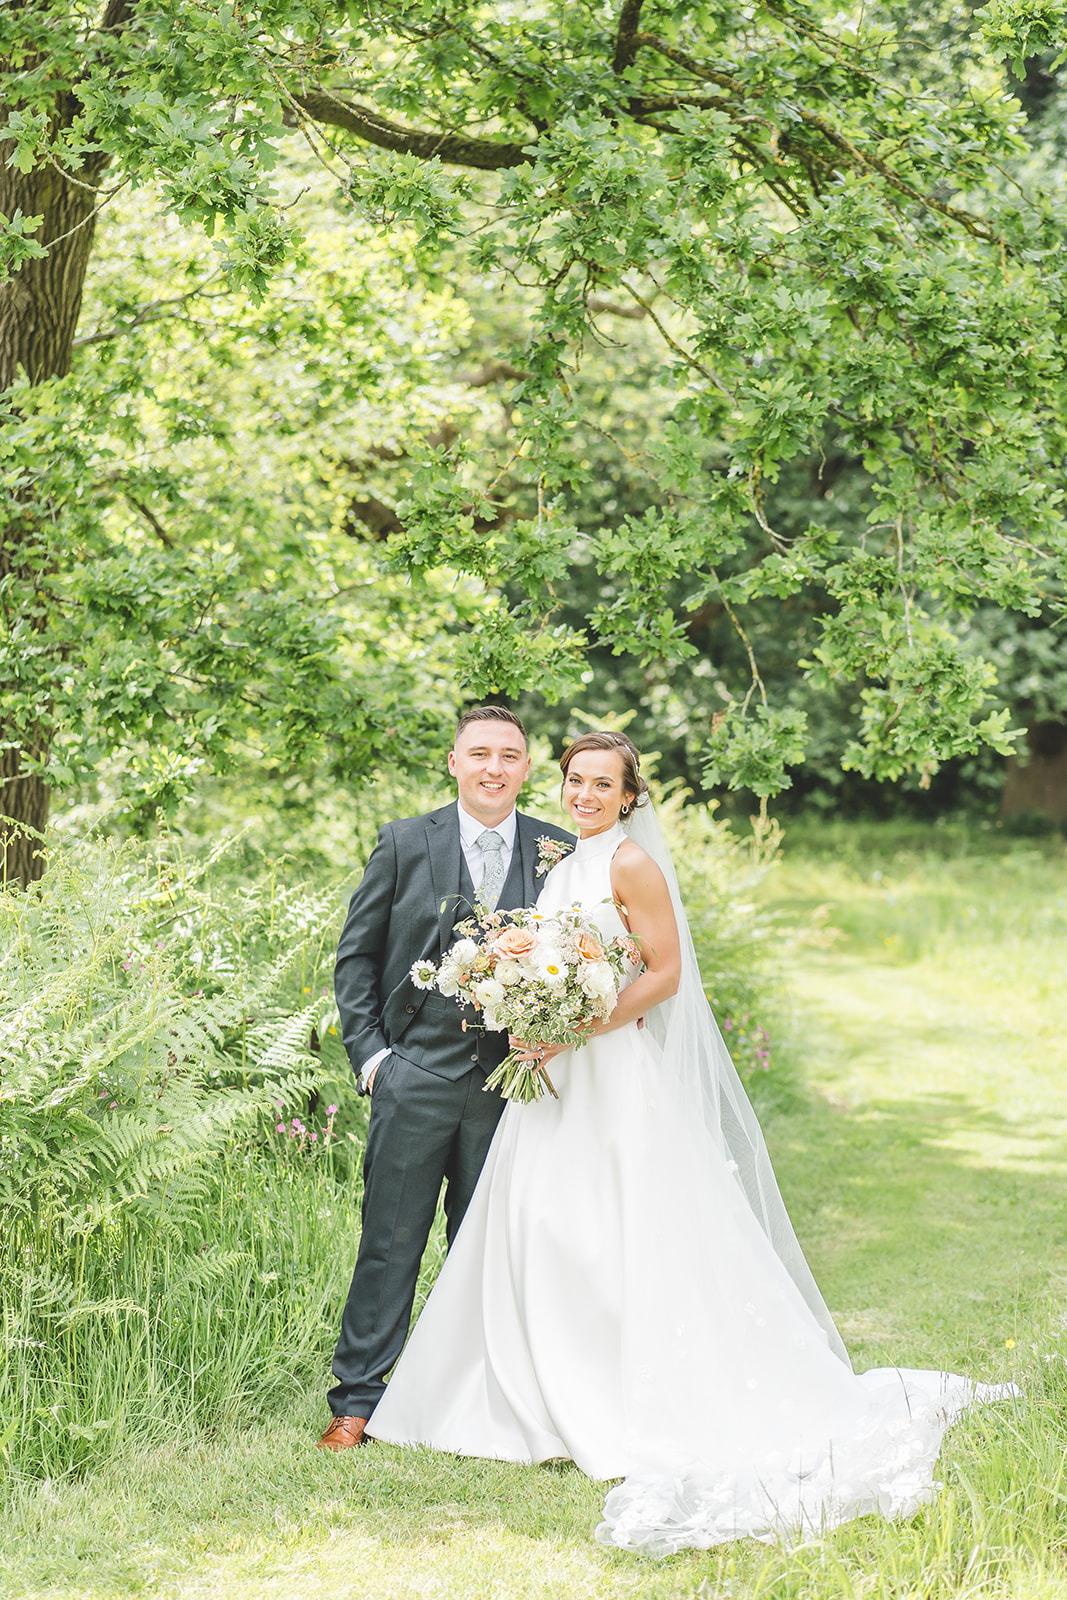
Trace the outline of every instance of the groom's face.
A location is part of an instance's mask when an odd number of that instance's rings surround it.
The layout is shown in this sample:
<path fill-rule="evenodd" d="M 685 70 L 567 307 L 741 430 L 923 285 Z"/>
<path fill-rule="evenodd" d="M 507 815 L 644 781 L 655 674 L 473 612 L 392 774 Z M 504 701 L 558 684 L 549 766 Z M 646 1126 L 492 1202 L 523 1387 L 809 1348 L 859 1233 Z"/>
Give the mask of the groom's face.
<path fill-rule="evenodd" d="M 458 736 L 448 759 L 449 770 L 457 782 L 459 798 L 465 810 L 490 828 L 503 820 L 514 808 L 520 791 L 530 771 L 530 761 L 525 740 L 515 724 L 490 720 L 479 720 L 467 725 Z"/>

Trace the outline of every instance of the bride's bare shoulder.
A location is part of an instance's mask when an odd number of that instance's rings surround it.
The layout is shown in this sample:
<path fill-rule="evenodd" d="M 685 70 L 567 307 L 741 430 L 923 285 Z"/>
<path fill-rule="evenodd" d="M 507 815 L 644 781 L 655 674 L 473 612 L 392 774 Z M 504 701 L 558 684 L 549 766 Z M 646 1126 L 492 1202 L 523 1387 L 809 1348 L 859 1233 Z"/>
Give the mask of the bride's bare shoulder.
<path fill-rule="evenodd" d="M 648 853 L 632 839 L 627 838 L 621 842 L 612 859 L 611 870 L 612 885 L 617 888 L 652 891 L 661 886 L 666 892 L 666 881 L 660 867 Z"/>

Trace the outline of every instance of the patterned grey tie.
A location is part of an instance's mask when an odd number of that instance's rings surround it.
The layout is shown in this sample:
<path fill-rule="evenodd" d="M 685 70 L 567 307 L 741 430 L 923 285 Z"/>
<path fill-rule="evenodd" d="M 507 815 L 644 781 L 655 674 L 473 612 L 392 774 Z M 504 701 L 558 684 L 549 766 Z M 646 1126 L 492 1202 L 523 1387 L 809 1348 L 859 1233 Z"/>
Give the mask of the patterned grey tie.
<path fill-rule="evenodd" d="M 504 873 L 502 853 L 503 840 L 500 834 L 492 830 L 485 830 L 476 841 L 483 855 L 484 866 L 482 879 L 479 892 L 480 896 L 491 908 L 495 908 L 504 883 Z"/>

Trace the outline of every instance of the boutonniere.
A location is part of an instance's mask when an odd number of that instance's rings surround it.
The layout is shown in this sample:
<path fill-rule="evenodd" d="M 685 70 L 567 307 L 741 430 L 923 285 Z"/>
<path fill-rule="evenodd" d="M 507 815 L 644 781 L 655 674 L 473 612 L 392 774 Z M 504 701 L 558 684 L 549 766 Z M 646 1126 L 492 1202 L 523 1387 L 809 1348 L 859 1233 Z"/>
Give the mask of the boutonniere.
<path fill-rule="evenodd" d="M 546 836 L 542 836 L 537 840 L 538 856 L 538 862 L 535 875 L 540 876 L 545 874 L 558 864 L 573 848 L 571 843 Z"/>

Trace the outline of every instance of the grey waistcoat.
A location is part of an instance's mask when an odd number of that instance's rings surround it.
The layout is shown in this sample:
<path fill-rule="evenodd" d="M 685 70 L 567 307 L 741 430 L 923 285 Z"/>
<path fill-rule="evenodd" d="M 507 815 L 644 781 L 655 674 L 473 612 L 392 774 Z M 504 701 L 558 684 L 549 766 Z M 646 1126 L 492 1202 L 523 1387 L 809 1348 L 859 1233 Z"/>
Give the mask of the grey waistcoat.
<path fill-rule="evenodd" d="M 478 1013 L 471 1007 L 460 1008 L 456 1000 L 430 992 L 422 992 L 420 1005 L 408 1000 L 405 1010 L 412 1018 L 394 1038 L 395 1053 L 441 1077 L 455 1080 L 475 1068 L 488 1075 L 507 1053 L 507 1036 L 502 1033 L 488 1031 L 477 1026 Z M 517 835 L 508 872 L 498 902 L 498 909 L 514 909 L 523 905 L 523 874 L 519 843 Z M 471 915 L 475 899 L 475 890 L 464 857 L 461 867 L 458 904 L 454 921 L 461 921 Z M 454 940 L 450 937 L 445 944 L 446 949 Z"/>

